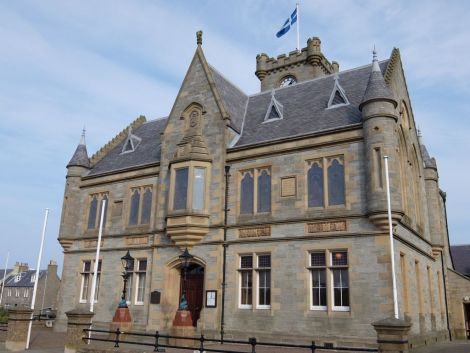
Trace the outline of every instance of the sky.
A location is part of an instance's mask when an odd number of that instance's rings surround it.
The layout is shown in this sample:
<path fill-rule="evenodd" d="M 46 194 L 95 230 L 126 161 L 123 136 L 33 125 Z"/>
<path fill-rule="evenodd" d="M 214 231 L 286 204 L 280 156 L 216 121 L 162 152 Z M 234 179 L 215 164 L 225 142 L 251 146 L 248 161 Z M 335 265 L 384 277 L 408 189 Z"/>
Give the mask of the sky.
<path fill-rule="evenodd" d="M 292 30 L 279 39 L 274 36 L 295 7 L 295 0 L 171 1 L 25 1 L 0 1 L 0 215 L 0 267 L 4 266 L 6 255 L 10 251 L 10 262 L 21 261 L 36 266 L 45 209 L 50 208 L 42 267 L 51 259 L 62 262 L 62 249 L 57 241 L 67 165 L 79 141 L 82 129 L 86 126 L 87 146 L 90 156 L 142 113 L 150 120 L 168 115 L 196 48 L 196 30 L 203 30 L 203 48 L 208 62 L 248 94 L 259 92 L 259 82 L 254 73 L 257 54 L 263 52 L 275 56 L 295 50 L 297 34 Z M 470 201 L 470 189 L 467 185 L 470 173 L 470 164 L 466 162 L 470 148 L 470 59 L 470 1 L 349 0 L 309 1 L 300 0 L 300 45 L 305 47 L 308 37 L 317 36 L 322 39 L 322 52 L 331 60 L 339 61 L 341 71 L 370 63 L 374 44 L 381 60 L 388 58 L 394 46 L 400 49 L 415 119 L 430 153 L 437 159 L 441 187 L 446 193 L 451 244 L 470 243 L 467 227 Z"/>

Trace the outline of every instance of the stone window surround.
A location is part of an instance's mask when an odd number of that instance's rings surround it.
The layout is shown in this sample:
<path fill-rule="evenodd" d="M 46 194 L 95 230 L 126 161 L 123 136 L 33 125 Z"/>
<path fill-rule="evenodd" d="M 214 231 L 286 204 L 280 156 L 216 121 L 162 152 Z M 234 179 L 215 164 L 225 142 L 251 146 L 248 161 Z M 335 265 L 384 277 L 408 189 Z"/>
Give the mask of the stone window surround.
<path fill-rule="evenodd" d="M 304 186 L 305 184 L 305 208 L 309 210 L 342 209 L 347 208 L 348 203 L 349 177 L 348 170 L 346 165 L 347 157 L 346 153 L 335 153 L 337 154 L 332 154 L 313 156 L 310 158 L 305 159 Z M 328 160 L 336 158 L 341 158 L 344 172 L 344 204 L 336 205 L 329 205 L 328 194 Z M 323 182 L 323 206 L 309 207 L 308 202 L 308 173 L 312 162 L 322 160 Z"/>
<path fill-rule="evenodd" d="M 91 192 L 86 196 L 87 200 L 86 206 L 84 210 L 84 214 L 83 216 L 85 221 L 83 222 L 84 228 L 85 233 L 92 234 L 96 233 L 99 229 L 99 225 L 101 213 L 101 202 L 104 196 L 107 195 L 107 203 L 105 211 L 107 213 L 109 209 L 110 197 L 110 192 L 107 190 L 97 190 L 92 192 Z M 95 223 L 95 228 L 88 228 L 89 219 L 90 213 L 91 202 L 92 202 L 94 196 L 98 196 L 98 202 Z M 106 229 L 106 224 L 108 220 L 108 215 L 106 214 L 103 226 L 103 229 Z"/>
<path fill-rule="evenodd" d="M 268 270 L 272 275 L 272 252 L 263 251 L 250 253 L 246 252 L 238 253 L 238 308 L 244 310 L 248 309 L 249 310 L 257 309 L 262 310 L 270 310 L 272 305 L 259 305 L 259 270 Z M 243 271 L 248 271 L 248 268 L 243 269 L 241 266 L 241 260 L 242 256 L 252 256 L 252 261 L 253 267 L 251 268 L 252 274 L 252 305 L 241 304 L 241 296 L 242 274 Z M 258 267 L 258 261 L 259 257 L 264 255 L 270 255 L 270 267 Z M 272 301 L 272 276 L 270 279 L 270 297 Z"/>
<path fill-rule="evenodd" d="M 334 306 L 333 268 L 346 268 L 350 274 L 349 268 L 351 267 L 350 260 L 351 249 L 347 246 L 343 246 L 342 245 L 329 247 L 327 246 L 310 248 L 306 251 L 307 255 L 308 286 L 309 295 L 308 296 L 309 300 L 308 301 L 309 311 L 314 312 L 323 312 L 327 313 L 340 312 L 351 314 L 351 286 L 350 288 L 351 280 L 350 278 L 348 282 L 349 294 L 349 306 L 345 307 L 340 307 Z M 311 253 L 317 253 L 320 252 L 324 252 L 326 261 L 326 283 L 327 303 L 326 308 L 319 308 L 312 306 L 313 302 L 312 289 L 313 285 L 312 278 L 312 269 L 317 268 L 310 265 Z M 347 266 L 332 266 L 332 252 L 345 251 L 348 257 L 348 262 Z"/>
<path fill-rule="evenodd" d="M 243 217 L 252 217 L 258 215 L 267 215 L 272 213 L 273 207 L 273 182 L 272 165 L 262 164 L 258 164 L 260 165 L 247 166 L 240 169 L 237 174 L 238 178 L 237 183 L 237 197 L 238 195 L 237 204 L 237 215 Z M 267 170 L 268 174 L 271 178 L 271 199 L 270 212 L 258 212 L 258 176 L 263 170 Z M 244 174 L 251 171 L 253 178 L 253 213 L 241 213 L 241 184 Z"/>
<path fill-rule="evenodd" d="M 90 303 L 90 299 L 92 283 L 93 279 L 93 274 L 95 259 L 85 258 L 81 258 L 79 264 L 80 262 L 80 267 L 78 271 L 81 279 L 80 280 L 79 294 L 78 299 L 79 299 L 79 303 L 84 304 Z M 96 299 L 94 301 L 95 304 L 98 303 L 100 282 L 101 282 L 102 262 L 102 258 L 99 259 L 98 273 L 97 284 L 95 294 Z M 83 298 L 83 291 L 85 280 L 85 276 L 88 276 L 88 285 L 87 292 L 85 301 Z M 90 261 L 90 270 L 85 272 L 85 263 Z"/>
<path fill-rule="evenodd" d="M 170 178 L 169 202 L 168 212 L 171 213 L 190 212 L 207 214 L 209 211 L 210 190 L 211 170 L 211 162 L 196 161 L 192 160 L 191 161 L 187 161 L 175 163 L 171 165 Z M 188 183 L 186 205 L 186 210 L 173 210 L 174 205 L 175 183 L 176 170 L 182 168 L 188 168 Z M 192 210 L 193 183 L 194 175 L 194 168 L 205 168 L 205 179 L 204 202 L 203 201 L 204 206 L 203 210 Z"/>
<path fill-rule="evenodd" d="M 153 183 L 148 185 L 148 183 L 143 185 L 133 185 L 129 187 L 127 192 L 128 196 L 126 204 L 125 215 L 125 228 L 148 227 L 152 224 L 153 218 L 153 207 L 156 202 L 155 195 L 156 197 L 155 186 Z M 141 223 L 143 201 L 144 193 L 148 188 L 152 192 L 151 203 L 150 218 L 148 223 Z M 139 190 L 139 209 L 137 218 L 138 222 L 135 224 L 130 224 L 130 216 L 132 205 L 132 197 L 135 190 Z"/>

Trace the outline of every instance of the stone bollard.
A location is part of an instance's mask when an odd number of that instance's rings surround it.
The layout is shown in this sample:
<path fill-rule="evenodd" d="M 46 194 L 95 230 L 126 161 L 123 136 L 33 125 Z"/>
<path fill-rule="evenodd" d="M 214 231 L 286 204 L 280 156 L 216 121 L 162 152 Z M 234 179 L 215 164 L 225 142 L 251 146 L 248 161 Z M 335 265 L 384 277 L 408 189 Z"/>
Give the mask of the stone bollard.
<path fill-rule="evenodd" d="M 408 353 L 408 334 L 412 324 L 409 322 L 404 320 L 391 317 L 372 323 L 377 333 L 378 352 L 383 353 Z"/>
<path fill-rule="evenodd" d="M 7 337 L 5 343 L 5 348 L 10 351 L 21 351 L 26 349 L 26 345 L 28 329 L 32 314 L 33 310 L 25 308 L 15 308 L 9 310 L 8 313 L 9 316 L 8 323 Z"/>
<path fill-rule="evenodd" d="M 67 327 L 66 338 L 65 342 L 64 353 L 76 353 L 79 347 L 84 343 L 82 339 L 85 335 L 83 329 L 88 329 L 91 325 L 94 314 L 88 310 L 83 308 L 76 308 L 76 309 L 66 312 L 67 320 Z"/>

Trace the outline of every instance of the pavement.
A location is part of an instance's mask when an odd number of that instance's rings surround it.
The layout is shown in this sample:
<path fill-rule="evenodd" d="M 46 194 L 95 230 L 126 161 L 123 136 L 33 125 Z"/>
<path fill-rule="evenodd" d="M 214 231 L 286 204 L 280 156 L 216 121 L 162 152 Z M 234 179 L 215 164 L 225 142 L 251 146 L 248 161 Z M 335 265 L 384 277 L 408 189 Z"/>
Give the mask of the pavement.
<path fill-rule="evenodd" d="M 65 333 L 56 333 L 49 330 L 33 330 L 31 340 L 30 349 L 21 352 L 36 353 L 64 353 L 64 345 Z M 411 353 L 470 353 L 470 340 L 465 341 L 456 341 L 439 343 L 429 347 L 420 347 L 409 352 Z M 260 346 L 256 348 L 256 353 L 308 353 L 311 351 L 306 349 L 284 348 L 264 347 Z M 153 348 L 147 348 L 135 345 L 121 344 L 121 348 L 116 350 L 116 352 L 140 353 L 149 352 L 153 352 Z M 250 352 L 250 347 L 226 344 L 224 345 L 212 345 L 207 348 L 214 349 L 221 348 L 227 350 L 232 350 L 235 352 Z M 165 353 L 185 353 L 200 352 L 197 350 L 187 350 L 167 348 Z M 113 342 L 96 342 L 92 345 L 109 348 L 113 348 Z M 317 349 L 315 353 L 338 352 L 334 350 L 323 350 Z M 7 352 L 3 342 L 0 342 L 0 352 Z"/>

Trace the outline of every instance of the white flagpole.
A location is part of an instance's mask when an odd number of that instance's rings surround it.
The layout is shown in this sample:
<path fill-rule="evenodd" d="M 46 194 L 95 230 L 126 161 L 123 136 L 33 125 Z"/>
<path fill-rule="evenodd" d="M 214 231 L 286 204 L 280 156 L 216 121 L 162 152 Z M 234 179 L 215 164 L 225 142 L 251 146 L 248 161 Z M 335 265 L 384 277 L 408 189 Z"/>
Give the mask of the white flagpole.
<path fill-rule="evenodd" d="M 32 321 L 34 314 L 34 310 L 36 297 L 37 289 L 39 278 L 39 272 L 42 255 L 44 243 L 45 234 L 46 230 L 49 208 L 46 208 L 44 222 L 42 232 L 41 243 L 38 258 L 35 277 L 31 307 L 32 311 L 31 318 L 29 322 L 26 345 L 26 349 L 29 349 L 30 339 L 31 335 Z"/>
<path fill-rule="evenodd" d="M 390 190 L 389 179 L 388 160 L 388 156 L 384 156 L 385 166 L 386 181 L 387 197 L 388 215 L 389 231 L 390 243 L 391 255 L 392 277 L 393 292 L 394 310 L 394 316 L 397 320 L 399 317 L 398 305 L 397 292 L 396 279 L 395 264 L 394 245 L 392 224 L 391 209 Z"/>
<path fill-rule="evenodd" d="M 9 251 L 8 251 L 5 265 L 3 278 L 1 291 L 0 294 L 0 305 L 1 305 L 3 297 L 4 288 L 6 277 L 8 265 L 9 257 Z"/>
<path fill-rule="evenodd" d="M 300 17 L 299 14 L 299 3 L 296 3 L 296 7 L 297 19 L 297 27 L 296 25 L 297 31 L 297 50 L 300 54 L 301 48 L 300 50 L 300 45 L 299 28 Z"/>
<path fill-rule="evenodd" d="M 93 274 L 93 278 L 91 291 L 90 298 L 90 312 L 93 312 L 94 308 L 94 299 L 96 291 L 97 277 L 98 268 L 100 252 L 102 232 L 106 205 L 107 200 L 102 200 L 101 214 L 100 221 L 98 238 L 97 245 L 95 260 Z"/>

